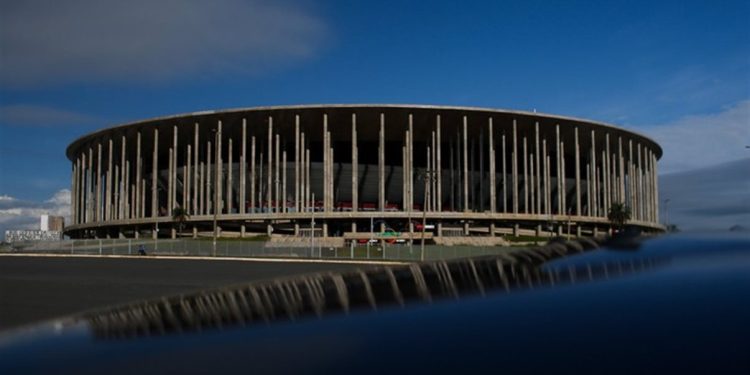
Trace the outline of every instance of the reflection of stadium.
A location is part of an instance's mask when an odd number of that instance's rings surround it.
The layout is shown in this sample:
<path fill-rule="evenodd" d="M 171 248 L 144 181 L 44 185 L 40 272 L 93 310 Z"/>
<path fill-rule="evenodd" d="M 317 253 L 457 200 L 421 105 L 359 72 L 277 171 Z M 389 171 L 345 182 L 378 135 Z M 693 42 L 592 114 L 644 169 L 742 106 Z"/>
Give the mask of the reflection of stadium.
<path fill-rule="evenodd" d="M 185 235 L 213 231 L 214 214 L 223 235 L 241 235 L 251 232 L 299 234 L 309 229 L 313 215 L 320 234 L 333 236 L 363 232 L 383 230 L 387 227 L 406 230 L 425 219 L 435 235 L 488 235 L 525 231 L 529 233 L 569 231 L 586 235 L 608 228 L 606 213 L 612 203 L 625 202 L 633 212 L 632 224 L 647 230 L 661 230 L 658 219 L 657 159 L 662 155 L 660 146 L 646 137 L 606 124 L 571 118 L 526 112 L 454 107 L 383 105 L 334 105 L 269 107 L 197 113 L 159 118 L 106 129 L 80 138 L 68 146 L 67 155 L 72 162 L 72 222 L 65 232 L 72 237 L 134 237 L 148 235 L 176 236 L 172 211 L 183 207 L 188 214 Z M 158 232 L 158 225 L 171 230 Z"/>

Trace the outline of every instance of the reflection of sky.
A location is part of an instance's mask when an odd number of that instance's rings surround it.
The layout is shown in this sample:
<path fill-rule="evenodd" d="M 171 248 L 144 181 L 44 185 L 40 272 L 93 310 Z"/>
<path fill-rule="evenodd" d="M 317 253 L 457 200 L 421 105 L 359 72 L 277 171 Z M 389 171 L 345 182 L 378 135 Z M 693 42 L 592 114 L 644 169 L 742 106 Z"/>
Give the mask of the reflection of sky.
<path fill-rule="evenodd" d="M 750 158 L 733 162 L 725 163 L 715 167 L 661 176 L 659 182 L 661 205 L 661 219 L 663 223 L 666 218 L 664 200 L 669 199 L 667 207 L 670 224 L 675 224 L 682 230 L 694 231 L 707 230 L 726 230 L 735 225 L 741 225 L 750 229 Z"/>

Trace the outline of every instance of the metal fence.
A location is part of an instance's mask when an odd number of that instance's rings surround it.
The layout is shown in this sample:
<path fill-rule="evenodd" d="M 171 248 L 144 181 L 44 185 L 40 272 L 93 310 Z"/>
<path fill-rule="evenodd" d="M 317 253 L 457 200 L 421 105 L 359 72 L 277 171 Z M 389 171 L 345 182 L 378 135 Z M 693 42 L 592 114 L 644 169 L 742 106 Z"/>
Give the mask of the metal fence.
<path fill-rule="evenodd" d="M 511 252 L 519 248 L 509 247 L 447 246 L 425 245 L 424 250 L 417 244 L 411 246 L 407 244 L 334 247 L 315 246 L 305 247 L 285 246 L 266 241 L 222 240 L 217 241 L 215 252 L 212 240 L 198 239 L 162 239 L 158 240 L 146 239 L 94 239 L 90 240 L 74 240 L 27 242 L 14 243 L 10 251 L 19 253 L 44 253 L 106 255 L 138 255 L 141 248 L 149 255 L 196 256 L 291 258 L 324 259 L 387 260 L 401 260 L 412 261 L 446 259 L 484 255 L 494 255 Z"/>

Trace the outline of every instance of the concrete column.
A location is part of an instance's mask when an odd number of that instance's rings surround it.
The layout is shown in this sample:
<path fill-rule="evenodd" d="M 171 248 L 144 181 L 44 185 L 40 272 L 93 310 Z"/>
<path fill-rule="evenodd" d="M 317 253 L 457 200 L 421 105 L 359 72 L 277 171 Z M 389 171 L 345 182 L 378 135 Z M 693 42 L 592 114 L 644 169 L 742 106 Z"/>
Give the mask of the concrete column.
<path fill-rule="evenodd" d="M 82 153 L 82 177 L 81 208 L 81 222 L 85 224 L 88 220 L 88 208 L 89 204 L 88 199 L 89 195 L 88 194 L 89 187 L 88 180 L 88 176 L 89 170 L 87 167 L 87 156 L 85 150 Z"/>
<path fill-rule="evenodd" d="M 468 171 L 468 147 L 467 143 L 468 139 L 467 120 L 467 116 L 463 116 L 463 194 L 463 211 L 468 213 L 469 209 L 469 194 Z"/>
<path fill-rule="evenodd" d="M 173 178 L 173 167 L 174 149 L 170 147 L 169 150 L 169 157 L 168 178 L 167 211 L 167 215 L 170 216 L 172 212 L 173 208 L 173 185 L 174 187 Z"/>
<path fill-rule="evenodd" d="M 606 152 L 603 159 L 604 165 L 603 167 L 605 180 L 605 201 L 604 216 L 606 216 L 612 203 L 612 196 L 611 175 L 610 170 L 611 166 L 610 159 L 611 152 L 610 151 L 610 137 L 609 133 L 605 133 L 605 148 Z"/>
<path fill-rule="evenodd" d="M 424 204 L 421 210 L 427 212 L 429 207 L 430 207 L 429 192 L 432 187 L 430 185 L 430 174 L 432 166 L 432 160 L 430 157 L 430 153 L 432 152 L 432 148 L 429 146 L 427 146 L 427 152 L 425 156 L 427 159 L 427 166 L 424 171 L 428 172 L 424 175 L 424 199 L 421 200 Z"/>
<path fill-rule="evenodd" d="M 325 211 L 328 211 L 329 198 L 328 197 L 328 184 L 330 180 L 329 177 L 329 154 L 328 133 L 328 121 L 327 114 L 323 114 L 323 169 L 323 184 L 322 188 L 323 194 L 323 206 Z"/>
<path fill-rule="evenodd" d="M 71 224 L 77 224 L 78 197 L 77 194 L 78 188 L 77 190 L 78 182 L 78 167 L 77 165 L 78 161 L 77 157 L 72 164 L 72 170 L 71 193 Z"/>
<path fill-rule="evenodd" d="M 247 119 L 243 118 L 242 123 L 242 138 L 241 145 L 240 168 L 240 179 L 239 203 L 238 211 L 241 215 L 246 213 L 247 198 L 246 200 L 246 183 L 247 177 L 246 173 L 247 165 L 247 144 L 246 120 Z M 244 224 L 242 228 L 244 230 Z"/>
<path fill-rule="evenodd" d="M 601 216 L 606 217 L 609 208 L 610 202 L 609 195 L 610 191 L 609 188 L 609 164 L 607 155 L 608 143 L 608 134 L 605 134 L 605 143 L 601 151 L 600 156 L 601 161 L 600 172 L 600 178 L 602 194 L 602 207 Z"/>
<path fill-rule="evenodd" d="M 590 168 L 590 163 L 586 163 L 586 187 L 587 207 L 586 212 L 587 216 L 592 216 L 592 188 L 591 190 L 592 182 Z"/>
<path fill-rule="evenodd" d="M 191 178 L 190 174 L 191 172 L 192 150 L 192 146 L 189 144 L 187 144 L 187 153 L 185 161 L 185 165 L 183 168 L 183 202 L 182 206 L 185 211 L 189 213 L 189 200 L 191 188 Z"/>
<path fill-rule="evenodd" d="M 527 139 L 524 135 L 523 140 L 523 175 L 524 205 L 523 212 L 528 214 L 530 212 L 529 207 L 529 188 L 528 179 L 529 175 L 528 166 L 528 152 Z"/>
<path fill-rule="evenodd" d="M 493 119 L 489 118 L 488 122 L 489 160 L 490 184 L 490 212 L 495 214 L 496 210 L 496 174 L 495 157 L 494 142 Z M 494 224 L 492 224 L 492 228 L 494 229 Z M 493 234 L 494 237 L 494 231 Z"/>
<path fill-rule="evenodd" d="M 154 128 L 154 143 L 152 153 L 152 166 L 151 201 L 151 217 L 158 217 L 158 200 L 157 196 L 158 176 L 158 129 Z M 124 147 L 124 139 L 123 141 L 123 149 Z"/>
<path fill-rule="evenodd" d="M 199 124 L 195 122 L 194 127 L 194 142 L 193 147 L 194 151 L 193 162 L 193 168 L 194 168 L 192 176 L 193 177 L 192 190 L 192 209 L 191 214 L 196 215 L 200 213 L 198 210 L 199 202 L 198 194 L 199 190 L 199 175 L 200 171 L 199 160 Z"/>
<path fill-rule="evenodd" d="M 216 163 L 215 167 L 216 177 L 215 185 L 217 201 L 215 203 L 215 208 L 220 216 L 223 212 L 225 207 L 223 193 L 223 167 L 223 130 L 222 121 L 218 121 L 218 134 L 216 144 Z"/>
<path fill-rule="evenodd" d="M 309 189 L 308 188 L 309 181 L 307 181 L 306 176 L 306 169 L 307 163 L 305 155 L 306 146 L 305 145 L 305 136 L 304 132 L 301 132 L 300 137 L 300 197 L 301 201 L 300 210 L 302 211 L 306 211 L 309 204 L 309 200 L 306 193 Z"/>
<path fill-rule="evenodd" d="M 635 212 L 634 195 L 634 176 L 633 147 L 633 143 L 631 138 L 628 142 L 628 171 L 627 169 L 628 177 L 628 201 L 627 203 L 630 208 L 634 219 L 636 214 Z"/>
<path fill-rule="evenodd" d="M 352 211 L 356 212 L 358 209 L 358 166 L 357 143 L 357 133 L 356 114 L 352 114 L 352 132 L 351 147 L 352 159 L 351 163 L 352 173 Z"/>
<path fill-rule="evenodd" d="M 206 172 L 205 176 L 206 184 L 205 192 L 206 194 L 205 198 L 206 206 L 206 215 L 212 214 L 215 206 L 214 197 L 212 190 L 212 182 L 215 177 L 215 173 L 212 175 L 212 161 L 215 156 L 212 150 L 212 141 L 207 141 L 207 151 Z M 214 139 L 216 137 L 211 137 Z"/>
<path fill-rule="evenodd" d="M 71 224 L 77 224 L 77 214 L 76 216 L 77 208 L 77 159 L 72 162 L 71 181 Z"/>
<path fill-rule="evenodd" d="M 177 195 L 178 159 L 178 130 L 177 126 L 174 126 L 173 139 L 173 157 L 172 164 L 173 162 L 172 174 L 173 172 L 172 181 L 173 182 L 172 189 L 173 189 L 172 194 L 172 208 L 174 209 L 176 205 L 177 201 Z M 168 214 L 170 216 L 173 214 L 171 209 Z"/>
<path fill-rule="evenodd" d="M 121 180 L 120 166 L 115 164 L 115 182 L 114 187 L 115 191 L 114 195 L 113 210 L 114 219 L 119 220 L 121 216 L 120 206 L 122 181 Z M 78 215 L 80 219 L 81 212 L 79 211 Z M 80 202 L 79 200 L 79 210 L 80 210 Z M 81 189 L 80 184 L 78 189 Z M 79 197 L 80 199 L 80 192 Z"/>
<path fill-rule="evenodd" d="M 228 144 L 228 162 L 227 166 L 226 201 L 226 213 L 231 215 L 233 207 L 233 139 L 229 137 Z"/>
<path fill-rule="evenodd" d="M 125 219 L 132 219 L 131 212 L 130 213 L 132 198 L 130 192 L 131 192 L 130 183 L 130 161 L 126 159 L 124 172 L 125 190 L 123 196 L 125 199 L 125 205 L 124 209 L 125 213 Z"/>
<path fill-rule="evenodd" d="M 380 212 L 384 212 L 385 208 L 385 118 L 383 112 L 380 116 L 379 144 L 378 153 L 378 204 Z"/>
<path fill-rule="evenodd" d="M 655 214 L 654 221 L 658 224 L 660 221 L 659 211 L 660 203 L 658 185 L 658 160 L 656 154 L 652 152 L 652 159 L 653 169 L 652 173 L 653 179 L 654 203 L 654 209 Z"/>
<path fill-rule="evenodd" d="M 408 166 L 408 160 L 406 148 L 405 144 L 406 145 L 408 137 L 408 130 L 405 134 L 404 142 L 404 146 L 402 146 L 402 178 L 403 182 L 402 187 L 402 206 L 403 204 L 402 210 L 407 212 L 408 202 L 408 193 L 407 180 L 408 170 L 407 172 Z"/>
<path fill-rule="evenodd" d="M 545 191 L 547 207 L 547 214 L 551 216 L 553 214 L 552 197 L 552 181 L 551 176 L 552 170 L 550 153 L 551 149 L 547 151 L 546 140 L 543 140 L 543 149 L 545 153 L 545 173 L 546 189 Z"/>
<path fill-rule="evenodd" d="M 437 182 L 437 192 L 436 196 L 437 204 L 437 211 L 442 211 L 442 167 L 441 154 L 442 156 L 441 147 L 441 116 L 437 114 L 436 125 L 436 154 Z"/>
<path fill-rule="evenodd" d="M 294 166 L 294 174 L 295 172 L 294 183 L 295 188 L 294 197 L 294 202 L 295 212 L 300 212 L 301 208 L 300 201 L 300 180 L 301 182 L 300 173 L 300 161 L 301 157 L 300 152 L 300 119 L 299 115 L 295 115 L 295 143 Z M 297 229 L 295 229 L 295 235 L 297 235 Z"/>
<path fill-rule="evenodd" d="M 576 125 L 575 132 L 575 138 L 576 160 L 576 216 L 581 216 L 581 154 L 581 150 L 580 146 L 578 142 L 578 128 Z"/>
<path fill-rule="evenodd" d="M 618 150 L 619 174 L 618 179 L 619 177 L 619 201 L 626 204 L 625 191 L 625 175 L 623 150 L 622 139 L 621 135 L 618 139 Z"/>
<path fill-rule="evenodd" d="M 430 183 L 430 192 L 431 210 L 437 210 L 437 179 L 436 175 L 437 163 L 436 135 L 434 130 L 431 134 L 432 147 L 430 156 L 431 166 L 431 172 L 429 181 Z"/>
<path fill-rule="evenodd" d="M 95 206 L 94 215 L 94 221 L 101 221 L 101 189 L 101 180 L 102 172 L 101 174 L 102 156 L 102 146 L 101 142 L 97 142 L 97 164 L 96 177 L 95 181 L 94 186 L 96 190 L 94 208 Z"/>
<path fill-rule="evenodd" d="M 333 211 L 333 208 L 336 202 L 335 190 L 334 181 L 335 183 L 334 176 L 335 176 L 333 168 L 333 160 L 334 150 L 332 145 L 330 149 L 331 156 L 330 161 L 331 159 L 331 179 L 330 188 L 331 204 L 329 208 L 329 211 Z M 330 143 L 331 135 L 331 133 L 328 133 L 329 144 Z"/>
<path fill-rule="evenodd" d="M 126 159 L 127 142 L 125 136 L 121 136 L 120 171 L 120 185 L 121 183 L 120 192 L 120 206 L 118 207 L 119 215 L 119 219 L 125 219 L 125 204 L 127 200 L 126 187 L 126 169 L 125 171 Z"/>
<path fill-rule="evenodd" d="M 535 210 L 536 206 L 535 197 L 536 193 L 534 189 L 535 183 L 535 156 L 532 152 L 529 155 L 529 184 L 528 182 L 529 190 L 529 207 L 530 207 L 527 211 L 532 214 L 538 214 Z"/>
<path fill-rule="evenodd" d="M 256 189 L 256 177 L 257 179 L 256 170 L 256 140 L 255 136 L 251 136 L 251 158 L 250 169 L 251 167 L 250 176 L 250 207 L 251 213 L 255 213 L 256 207 L 256 197 L 255 193 Z"/>
<path fill-rule="evenodd" d="M 413 127 L 413 115 L 410 113 L 408 117 L 408 121 L 409 131 L 407 150 L 409 159 L 408 163 L 408 170 L 409 202 L 408 210 L 411 211 L 413 210 L 414 200 L 414 165 L 413 140 L 414 136 Z"/>
<path fill-rule="evenodd" d="M 268 159 L 266 171 L 267 171 L 267 179 L 266 202 L 266 207 L 269 214 L 272 210 L 272 189 L 273 163 L 273 118 L 269 115 L 268 122 L 268 135 L 267 150 L 265 154 L 267 155 Z"/>
<path fill-rule="evenodd" d="M 287 200 L 287 154 L 285 149 L 282 153 L 282 192 L 280 201 L 282 206 L 281 211 L 282 213 L 286 213 L 288 211 Z"/>
<path fill-rule="evenodd" d="M 502 182 L 503 190 L 502 198 L 503 212 L 506 213 L 508 212 L 507 207 L 507 174 L 506 165 L 507 167 L 506 158 L 506 137 L 505 132 L 503 132 L 502 139 Z"/>
<path fill-rule="evenodd" d="M 513 136 L 512 163 L 512 170 L 513 192 L 513 200 L 512 205 L 514 214 L 517 214 L 519 210 L 518 199 L 518 187 L 519 183 L 518 178 L 518 163 L 517 165 L 518 158 L 517 151 L 518 153 L 517 140 L 517 123 L 516 119 L 513 119 Z"/>
<path fill-rule="evenodd" d="M 305 171 L 305 190 L 306 200 L 308 203 L 308 207 L 313 207 L 314 211 L 314 202 L 311 198 L 311 194 L 312 194 L 311 190 L 310 169 L 310 152 L 309 148 L 305 148 L 305 164 L 306 162 Z"/>
<path fill-rule="evenodd" d="M 540 188 L 541 175 L 540 166 L 540 148 L 539 123 L 537 120 L 535 123 L 535 163 L 534 167 L 535 173 L 535 189 L 536 213 L 539 214 L 542 212 L 541 206 L 542 200 L 542 194 Z"/>
<path fill-rule="evenodd" d="M 199 184 L 197 188 L 199 197 L 198 202 L 198 208 L 197 215 L 206 215 L 205 206 L 206 188 L 206 166 L 205 162 L 200 162 L 199 175 L 200 173 L 199 180 Z"/>
<path fill-rule="evenodd" d="M 275 188 L 274 192 L 275 206 L 275 212 L 280 212 L 280 199 L 281 201 L 280 192 L 280 135 L 277 133 L 275 136 L 275 154 L 274 159 L 275 169 L 274 174 L 275 178 L 274 180 Z"/>
<path fill-rule="evenodd" d="M 635 218 L 639 220 L 643 220 L 642 199 L 642 174 L 641 176 L 642 166 L 641 146 L 639 142 L 637 145 L 637 154 L 636 177 L 636 209 L 634 214 Z"/>
<path fill-rule="evenodd" d="M 104 208 L 104 214 L 103 216 L 105 221 L 113 220 L 112 215 L 112 182 L 113 146 L 113 142 L 111 136 L 108 140 L 107 164 L 106 179 L 105 203 Z M 140 131 L 139 134 L 138 144 L 140 144 Z M 139 170 L 140 173 L 140 167 Z"/>
<path fill-rule="evenodd" d="M 142 141 L 142 136 L 140 131 L 138 131 L 136 141 L 136 179 L 138 186 L 136 189 L 136 201 L 138 205 L 138 209 L 136 211 L 136 217 L 139 218 L 145 217 L 145 214 L 141 208 L 144 203 L 141 203 L 145 200 L 144 196 L 144 192 L 142 188 L 143 180 L 143 172 L 142 147 L 141 148 Z M 110 159 L 111 157 L 111 151 L 110 153 Z"/>
<path fill-rule="evenodd" d="M 598 200 L 599 194 L 597 177 L 596 170 L 596 149 L 595 132 L 593 129 L 591 132 L 591 164 L 592 202 L 592 216 L 598 216 L 599 212 L 598 207 Z"/>
<path fill-rule="evenodd" d="M 562 183 L 561 160 L 561 152 L 560 133 L 559 124 L 556 124 L 555 128 L 556 140 L 555 144 L 556 150 L 556 179 L 557 201 L 557 207 L 556 214 L 563 214 L 562 199 Z"/>
<path fill-rule="evenodd" d="M 565 152 L 564 141 L 560 141 L 561 155 L 560 163 L 561 169 L 561 205 L 562 209 L 560 214 L 568 214 L 567 197 L 567 180 L 565 158 Z"/>

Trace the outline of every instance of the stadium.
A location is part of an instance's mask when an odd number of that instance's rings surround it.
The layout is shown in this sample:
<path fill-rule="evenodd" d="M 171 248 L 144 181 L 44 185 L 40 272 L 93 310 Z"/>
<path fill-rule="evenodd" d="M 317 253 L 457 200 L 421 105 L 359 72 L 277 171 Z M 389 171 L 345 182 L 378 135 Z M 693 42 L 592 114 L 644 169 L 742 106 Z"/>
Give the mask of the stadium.
<path fill-rule="evenodd" d="M 663 231 L 659 221 L 657 162 L 663 152 L 655 141 L 628 130 L 600 122 L 532 112 L 463 107 L 411 105 L 303 105 L 209 111 L 156 118 L 104 129 L 76 139 L 66 150 L 72 165 L 72 221 L 64 231 L 72 238 L 208 237 L 248 237 L 263 234 L 332 237 L 362 240 L 379 233 L 407 234 L 434 241 L 446 237 L 491 237 L 509 235 L 560 235 L 596 236 L 610 230 L 607 212 L 614 203 L 622 203 L 633 212 L 629 225 L 648 232 Z"/>

